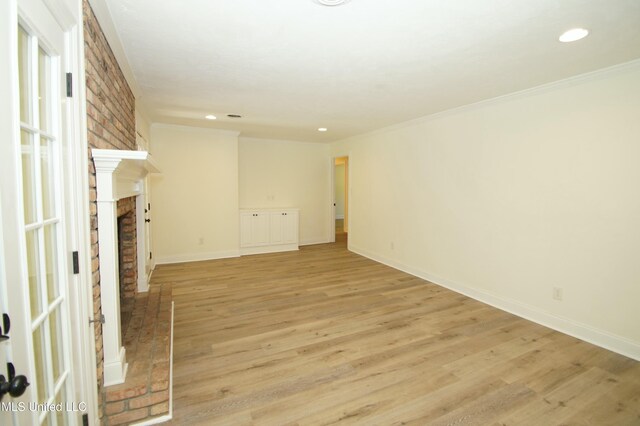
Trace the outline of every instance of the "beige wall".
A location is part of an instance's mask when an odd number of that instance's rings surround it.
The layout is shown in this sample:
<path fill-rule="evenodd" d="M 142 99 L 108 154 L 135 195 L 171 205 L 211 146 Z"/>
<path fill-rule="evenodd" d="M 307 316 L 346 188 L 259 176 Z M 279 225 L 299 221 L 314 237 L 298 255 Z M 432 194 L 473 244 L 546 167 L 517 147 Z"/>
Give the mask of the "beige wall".
<path fill-rule="evenodd" d="M 330 199 L 330 164 L 329 146 L 325 144 L 249 138 L 239 138 L 239 200 L 240 208 L 263 208 L 296 207 L 300 209 L 300 244 L 310 244 L 328 242 L 333 229 L 329 227 Z"/>
<path fill-rule="evenodd" d="M 351 232 L 349 242 L 351 249 L 542 323 L 640 359 L 640 120 L 640 62 L 449 112 L 333 144 L 332 156 L 349 155 L 351 168 L 350 195 Z M 553 287 L 562 288 L 563 301 L 552 299 Z"/>
<path fill-rule="evenodd" d="M 143 150 L 150 151 L 151 131 L 151 126 L 145 115 L 136 108 L 135 115 L 136 141 L 139 149 Z"/>
<path fill-rule="evenodd" d="M 153 252 L 157 263 L 165 263 L 237 256 L 239 252 L 238 186 L 238 133 L 199 128 L 158 124 L 151 126 L 152 154 L 162 173 L 159 177 L 152 178 L 152 216 Z"/>

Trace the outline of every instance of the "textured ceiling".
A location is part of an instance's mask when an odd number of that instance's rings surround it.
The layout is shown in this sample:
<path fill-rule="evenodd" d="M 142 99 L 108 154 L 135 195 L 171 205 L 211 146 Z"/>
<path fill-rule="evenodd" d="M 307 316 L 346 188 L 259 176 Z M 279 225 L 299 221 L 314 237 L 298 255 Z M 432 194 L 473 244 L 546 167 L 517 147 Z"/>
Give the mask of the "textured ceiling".
<path fill-rule="evenodd" d="M 640 0 L 351 0 L 342 6 L 327 7 L 310 0 L 105 0 L 141 92 L 141 98 L 153 121 L 239 130 L 244 136 L 312 141 L 332 141 L 459 106 L 510 93 L 590 71 L 640 58 Z M 567 45 L 556 40 L 564 30 L 580 26 L 592 31 L 588 38 Z M 227 119 L 229 112 L 243 115 L 242 119 Z M 216 121 L 204 120 L 206 113 L 220 117 Z M 317 132 L 318 127 L 330 128 L 326 133 Z"/>

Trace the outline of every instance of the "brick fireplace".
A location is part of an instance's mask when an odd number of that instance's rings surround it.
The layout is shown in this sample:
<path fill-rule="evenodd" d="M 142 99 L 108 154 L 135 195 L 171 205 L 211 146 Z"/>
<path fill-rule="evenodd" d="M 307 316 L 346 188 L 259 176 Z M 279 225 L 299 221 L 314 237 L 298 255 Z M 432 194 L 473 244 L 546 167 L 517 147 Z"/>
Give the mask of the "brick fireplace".
<path fill-rule="evenodd" d="M 121 337 L 124 338 L 131 315 L 138 290 L 137 251 L 136 208 L 136 202 L 135 197 L 129 197 L 117 201 L 117 222 L 118 244 L 119 289 L 120 303 L 121 327 Z"/>
<path fill-rule="evenodd" d="M 104 406 L 106 418 L 104 424 L 130 424 L 137 421 L 141 424 L 152 424 L 170 419 L 172 415 L 172 343 L 173 309 L 171 287 L 162 284 L 149 288 L 145 266 L 146 254 L 145 241 L 147 204 L 145 178 L 147 174 L 159 172 L 147 151 L 91 149 L 91 154 L 95 165 L 96 181 L 97 224 L 99 240 L 100 295 L 104 320 L 102 327 L 102 339 L 104 356 Z"/>
<path fill-rule="evenodd" d="M 121 297 L 134 299 L 138 291 L 147 291 L 148 285 L 144 262 L 138 259 L 145 259 L 145 246 L 136 242 L 144 242 L 145 218 L 145 188 L 144 179 L 149 172 L 158 172 L 147 151 L 91 149 L 95 167 L 96 179 L 97 224 L 99 240 L 100 293 L 104 318 L 102 337 L 104 353 L 104 385 L 108 386 L 123 383 L 127 373 L 126 351 L 123 345 L 121 305 L 128 306 L 121 303 Z M 118 248 L 119 240 L 123 244 Z"/>

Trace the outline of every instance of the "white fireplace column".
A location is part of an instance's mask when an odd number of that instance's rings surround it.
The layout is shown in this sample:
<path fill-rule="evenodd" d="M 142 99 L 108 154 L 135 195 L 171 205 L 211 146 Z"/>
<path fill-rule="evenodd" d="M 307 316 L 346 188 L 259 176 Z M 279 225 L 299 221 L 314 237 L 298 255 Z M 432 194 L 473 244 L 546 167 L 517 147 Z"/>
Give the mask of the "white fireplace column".
<path fill-rule="evenodd" d="M 144 189 L 143 181 L 148 172 L 157 174 L 158 170 L 153 163 L 148 152 L 143 151 L 111 150 L 91 149 L 96 172 L 97 202 L 101 304 L 105 321 L 102 327 L 104 358 L 104 382 L 105 386 L 123 383 L 127 372 L 126 353 L 121 341 L 118 250 L 117 209 L 117 201 L 131 196 L 142 197 Z M 144 216 L 137 214 L 136 230 L 144 229 Z M 144 239 L 137 239 L 137 244 L 144 244 Z M 144 262 L 145 258 L 137 261 Z"/>

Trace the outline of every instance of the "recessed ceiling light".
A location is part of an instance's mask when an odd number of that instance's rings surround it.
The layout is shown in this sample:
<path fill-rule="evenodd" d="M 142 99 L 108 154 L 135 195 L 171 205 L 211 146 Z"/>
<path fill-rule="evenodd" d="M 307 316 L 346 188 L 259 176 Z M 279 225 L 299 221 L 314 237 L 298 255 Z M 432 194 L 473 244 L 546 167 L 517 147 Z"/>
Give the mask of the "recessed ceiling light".
<path fill-rule="evenodd" d="M 213 115 L 209 114 L 210 115 L 206 115 L 205 118 L 209 120 L 215 120 L 217 117 Z"/>
<path fill-rule="evenodd" d="M 335 6 L 340 5 L 346 2 L 346 0 L 316 0 L 316 2 L 322 5 L 329 6 Z"/>
<path fill-rule="evenodd" d="M 317 131 L 324 132 L 325 132 L 329 129 L 322 127 L 317 129 L 319 130 Z"/>
<path fill-rule="evenodd" d="M 575 28 L 565 32 L 559 37 L 559 41 L 564 42 L 571 42 L 579 40 L 585 37 L 589 34 L 589 31 L 583 28 Z"/>
<path fill-rule="evenodd" d="M 227 114 L 227 117 L 232 118 L 240 118 L 243 116 L 236 114 Z"/>

